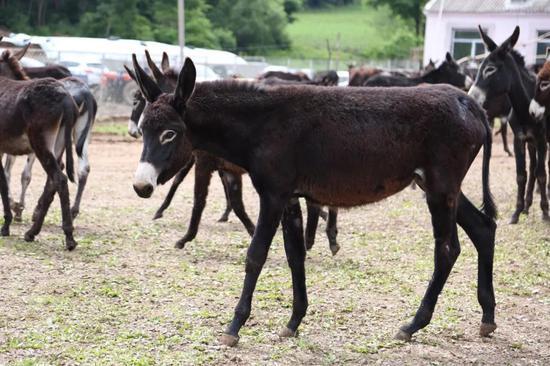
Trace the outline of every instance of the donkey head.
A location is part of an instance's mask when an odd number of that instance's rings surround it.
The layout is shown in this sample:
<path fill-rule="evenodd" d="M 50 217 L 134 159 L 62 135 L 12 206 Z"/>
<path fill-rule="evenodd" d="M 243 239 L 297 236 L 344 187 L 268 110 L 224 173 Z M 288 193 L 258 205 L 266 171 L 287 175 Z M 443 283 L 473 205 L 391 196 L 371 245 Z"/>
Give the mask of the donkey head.
<path fill-rule="evenodd" d="M 192 146 L 186 134 L 185 116 L 187 103 L 194 90 L 196 75 L 196 70 L 192 61 L 187 58 L 178 78 L 174 93 L 170 94 L 164 93 L 156 82 L 150 77 L 145 72 L 138 64 L 135 55 L 133 55 L 133 62 L 137 84 L 143 96 L 147 102 L 140 121 L 140 128 L 143 134 L 143 149 L 139 165 L 136 172 L 133 186 L 137 194 L 141 197 L 146 198 L 150 197 L 158 184 L 163 184 L 173 177 L 191 158 Z"/>
<path fill-rule="evenodd" d="M 472 82 L 471 78 L 465 75 L 460 69 L 459 65 L 455 61 L 451 55 L 447 51 L 445 61 L 442 62 L 440 66 L 426 73 L 423 78 L 428 82 L 433 83 L 444 83 L 449 84 L 462 89 L 468 89 Z"/>
<path fill-rule="evenodd" d="M 23 80 L 28 79 L 19 62 L 28 50 L 30 43 L 29 43 L 18 51 L 13 53 L 9 50 L 5 50 L 0 57 L 0 76 L 16 80 Z"/>
<path fill-rule="evenodd" d="M 484 59 L 479 68 L 474 84 L 468 94 L 473 97 L 479 104 L 487 106 L 492 101 L 507 94 L 510 91 L 513 84 L 513 71 L 517 66 L 511 52 L 519 37 L 520 31 L 519 27 L 516 27 L 512 35 L 499 46 L 486 34 L 480 26 L 479 31 L 484 42 L 490 54 Z"/>
<path fill-rule="evenodd" d="M 550 108 L 550 59 L 548 59 L 543 66 L 537 75 L 535 91 L 534 97 L 531 102 L 529 108 L 531 116 L 536 120 L 540 121 L 544 118 L 546 113 Z"/>
<path fill-rule="evenodd" d="M 170 69 L 169 60 L 168 55 L 164 51 L 161 64 L 162 72 L 151 59 L 148 51 L 145 51 L 148 65 L 151 70 L 156 81 L 162 91 L 167 93 L 171 92 L 175 89 L 177 77 L 173 70 Z M 145 107 L 146 101 L 139 89 L 134 93 L 133 100 L 132 110 L 128 126 L 128 131 L 129 135 L 135 138 L 141 137 L 141 132 L 138 126 L 140 118 Z M 124 65 L 125 68 L 129 76 L 137 83 L 137 80 L 134 72 Z"/>

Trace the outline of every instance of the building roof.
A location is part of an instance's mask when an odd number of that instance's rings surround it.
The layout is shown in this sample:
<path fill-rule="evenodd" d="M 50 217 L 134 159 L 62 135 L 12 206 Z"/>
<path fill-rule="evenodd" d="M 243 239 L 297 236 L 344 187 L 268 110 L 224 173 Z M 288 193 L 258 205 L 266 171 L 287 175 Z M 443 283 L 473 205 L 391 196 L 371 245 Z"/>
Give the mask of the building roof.
<path fill-rule="evenodd" d="M 445 12 L 472 13 L 550 13 L 550 0 L 429 0 L 425 7 L 425 12 L 439 12 L 441 8 Z"/>

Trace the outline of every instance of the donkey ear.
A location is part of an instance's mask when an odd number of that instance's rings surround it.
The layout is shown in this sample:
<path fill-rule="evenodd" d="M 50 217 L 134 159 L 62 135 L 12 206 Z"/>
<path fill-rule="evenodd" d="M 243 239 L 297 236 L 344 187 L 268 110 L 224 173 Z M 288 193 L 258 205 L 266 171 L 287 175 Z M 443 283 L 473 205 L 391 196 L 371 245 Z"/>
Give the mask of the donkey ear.
<path fill-rule="evenodd" d="M 498 46 L 497 45 L 483 30 L 481 26 L 482 25 L 478 25 L 480 36 L 481 34 L 482 39 L 486 46 L 489 51 L 490 52 L 494 51 Z"/>
<path fill-rule="evenodd" d="M 162 92 L 158 85 L 155 82 L 140 66 L 137 61 L 136 55 L 132 53 L 132 59 L 135 72 L 136 80 L 142 94 L 148 102 L 154 102 Z"/>
<path fill-rule="evenodd" d="M 452 56 L 448 51 L 445 56 L 447 62 L 449 63 L 453 63 L 455 62 Z"/>
<path fill-rule="evenodd" d="M 166 52 L 163 52 L 161 64 L 161 68 L 164 73 L 170 69 L 170 65 L 169 58 Z"/>
<path fill-rule="evenodd" d="M 130 77 L 130 78 L 136 82 L 137 82 L 137 80 L 136 76 L 132 70 L 128 67 L 125 65 L 123 65 L 126 71 Z"/>
<path fill-rule="evenodd" d="M 184 65 L 178 77 L 177 84 L 175 92 L 174 101 L 176 103 L 175 108 L 182 112 L 188 100 L 192 94 L 194 90 L 196 78 L 196 70 L 195 66 L 193 62 L 190 58 L 186 58 Z"/>
<path fill-rule="evenodd" d="M 516 26 L 511 36 L 502 43 L 499 47 L 500 51 L 507 52 L 511 51 L 517 42 L 519 37 L 520 31 L 520 30 L 519 26 Z"/>
<path fill-rule="evenodd" d="M 13 54 L 14 57 L 18 59 L 16 60 L 21 60 L 24 55 L 25 55 L 31 44 L 29 41 L 21 50 L 20 50 Z"/>
<path fill-rule="evenodd" d="M 164 79 L 164 75 L 160 69 L 159 69 L 150 56 L 149 51 L 145 50 L 146 59 L 149 67 L 152 72 L 154 77 L 157 82 L 159 82 Z"/>
<path fill-rule="evenodd" d="M 547 60 L 550 59 L 550 47 L 547 47 L 546 50 L 546 58 Z"/>

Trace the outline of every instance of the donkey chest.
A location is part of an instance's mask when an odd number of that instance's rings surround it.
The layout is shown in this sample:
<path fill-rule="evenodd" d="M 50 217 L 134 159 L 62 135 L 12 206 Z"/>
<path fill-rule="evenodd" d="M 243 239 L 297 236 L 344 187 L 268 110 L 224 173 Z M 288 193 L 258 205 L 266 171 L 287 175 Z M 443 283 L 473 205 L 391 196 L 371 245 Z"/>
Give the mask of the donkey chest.
<path fill-rule="evenodd" d="M 28 136 L 25 133 L 16 137 L 8 137 L 0 139 L 0 152 L 12 155 L 24 155 L 29 154 L 33 152 Z"/>

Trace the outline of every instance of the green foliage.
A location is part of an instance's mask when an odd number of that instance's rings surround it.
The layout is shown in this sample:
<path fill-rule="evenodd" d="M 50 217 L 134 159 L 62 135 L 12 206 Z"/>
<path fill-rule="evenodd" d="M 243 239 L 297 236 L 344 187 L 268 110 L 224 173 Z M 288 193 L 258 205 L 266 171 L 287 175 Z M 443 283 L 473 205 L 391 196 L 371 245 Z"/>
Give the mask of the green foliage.
<path fill-rule="evenodd" d="M 422 10 L 424 6 L 427 2 L 427 0 L 368 0 L 372 5 L 376 7 L 384 6 L 388 6 L 394 13 L 400 16 L 404 19 L 409 19 L 414 21 L 415 25 L 415 29 L 417 37 L 421 35 L 420 34 L 422 23 Z"/>

